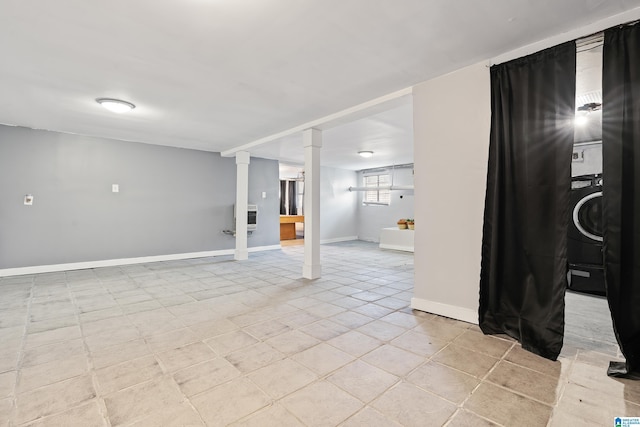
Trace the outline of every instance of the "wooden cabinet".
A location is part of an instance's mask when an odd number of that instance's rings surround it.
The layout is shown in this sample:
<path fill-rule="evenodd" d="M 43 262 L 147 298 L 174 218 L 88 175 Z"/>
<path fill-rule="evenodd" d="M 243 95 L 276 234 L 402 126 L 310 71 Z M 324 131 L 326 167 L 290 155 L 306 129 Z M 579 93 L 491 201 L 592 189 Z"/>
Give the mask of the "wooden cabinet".
<path fill-rule="evenodd" d="M 280 215 L 280 240 L 291 240 L 296 239 L 296 232 L 295 223 L 304 223 L 304 216 L 300 215 Z"/>

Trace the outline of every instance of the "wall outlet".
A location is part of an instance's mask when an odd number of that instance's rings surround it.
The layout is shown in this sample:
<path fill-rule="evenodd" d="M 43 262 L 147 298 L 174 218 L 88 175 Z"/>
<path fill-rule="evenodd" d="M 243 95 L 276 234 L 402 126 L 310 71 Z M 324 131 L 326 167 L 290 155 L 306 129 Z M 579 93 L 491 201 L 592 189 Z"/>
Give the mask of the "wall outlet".
<path fill-rule="evenodd" d="M 266 199 L 266 192 L 262 192 L 262 198 L 265 199 Z"/>
<path fill-rule="evenodd" d="M 28 194 L 24 196 L 24 205 L 30 206 L 33 205 L 33 199 L 34 199 L 32 195 Z"/>
<path fill-rule="evenodd" d="M 112 192 L 114 193 L 118 193 L 119 191 L 119 185 L 117 184 L 112 184 Z"/>

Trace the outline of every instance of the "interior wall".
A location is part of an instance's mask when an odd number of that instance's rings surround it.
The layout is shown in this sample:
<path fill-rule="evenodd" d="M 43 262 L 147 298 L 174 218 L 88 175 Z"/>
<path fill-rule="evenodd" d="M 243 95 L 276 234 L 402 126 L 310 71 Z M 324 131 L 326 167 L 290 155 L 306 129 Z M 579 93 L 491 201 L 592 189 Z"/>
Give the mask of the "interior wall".
<path fill-rule="evenodd" d="M 365 205 L 362 204 L 364 192 L 356 192 L 357 196 L 357 209 L 358 239 L 367 241 L 379 242 L 381 228 L 397 227 L 397 221 L 402 218 L 414 218 L 414 190 L 398 190 L 391 192 L 391 200 L 389 206 Z M 398 168 L 394 170 L 389 169 L 389 173 L 394 175 L 393 185 L 405 186 L 414 185 L 414 181 L 413 168 Z M 357 186 L 363 186 L 363 177 L 364 173 L 358 172 L 358 182 Z"/>
<path fill-rule="evenodd" d="M 280 237 L 279 227 L 279 177 L 278 162 L 274 160 L 251 157 L 249 167 L 249 182 L 248 203 L 257 205 L 258 211 L 257 229 L 248 237 L 248 247 L 254 247 L 278 245 Z"/>
<path fill-rule="evenodd" d="M 0 259 L 0 269 L 186 253 L 235 248 L 234 238 L 221 233 L 223 229 L 233 228 L 233 205 L 235 201 L 235 158 L 223 158 L 216 153 L 81 136 L 16 127 L 0 126 Z M 260 182 L 260 188 L 250 189 L 251 198 L 257 201 L 256 190 L 275 195 L 262 201 L 260 223 L 276 223 L 273 227 L 277 231 L 278 210 L 270 214 L 271 200 L 277 200 L 277 161 L 253 161 L 250 166 L 252 183 Z M 265 225 L 249 241 L 249 246 L 278 244 Z M 33 206 L 25 206 L 22 200 L 27 193 L 34 196 Z M 273 187 L 263 186 L 261 180 L 267 176 L 272 177 Z M 118 184 L 120 191 L 113 194 L 111 184 Z"/>
<path fill-rule="evenodd" d="M 602 174 L 603 168 L 602 143 L 601 140 L 596 142 L 576 144 L 573 149 L 574 157 L 578 157 L 572 161 L 572 177 L 590 174 Z"/>
<path fill-rule="evenodd" d="M 357 179 L 357 173 L 353 171 L 341 169 L 325 167 L 321 167 L 320 174 L 320 238 L 321 242 L 327 242 L 345 240 L 357 239 L 357 219 L 356 196 L 355 192 L 350 192 L 348 188 L 356 185 Z"/>
<path fill-rule="evenodd" d="M 414 115 L 415 215 L 416 222 L 415 247 L 415 286 L 412 308 L 477 323 L 483 218 L 490 130 L 490 75 L 486 63 L 480 63 L 428 81 L 414 87 L 413 95 Z"/>

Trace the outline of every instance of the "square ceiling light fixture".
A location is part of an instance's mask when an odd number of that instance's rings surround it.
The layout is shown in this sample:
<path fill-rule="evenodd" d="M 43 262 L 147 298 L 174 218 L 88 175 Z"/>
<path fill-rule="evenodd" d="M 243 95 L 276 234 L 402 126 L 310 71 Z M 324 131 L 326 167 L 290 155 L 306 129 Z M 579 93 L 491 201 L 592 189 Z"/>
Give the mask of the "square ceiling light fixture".
<path fill-rule="evenodd" d="M 108 98 L 97 98 L 96 101 L 105 108 L 110 111 L 119 114 L 129 112 L 135 108 L 134 104 L 123 100 Z"/>
<path fill-rule="evenodd" d="M 359 151 L 358 153 L 361 157 L 365 158 L 369 158 L 373 156 L 373 151 Z"/>

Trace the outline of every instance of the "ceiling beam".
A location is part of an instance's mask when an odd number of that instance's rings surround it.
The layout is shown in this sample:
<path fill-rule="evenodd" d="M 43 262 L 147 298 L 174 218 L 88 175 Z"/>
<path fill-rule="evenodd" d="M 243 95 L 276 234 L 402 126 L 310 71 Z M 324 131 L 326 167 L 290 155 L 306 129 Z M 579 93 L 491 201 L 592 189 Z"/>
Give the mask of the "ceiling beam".
<path fill-rule="evenodd" d="M 374 99 L 323 117 L 300 125 L 281 132 L 276 133 L 230 149 L 221 152 L 222 157 L 227 157 L 234 156 L 237 151 L 250 151 L 252 148 L 272 142 L 281 138 L 288 136 L 313 128 L 325 130 L 330 128 L 392 108 L 401 104 L 407 100 L 412 93 L 413 88 L 409 87 Z"/>

